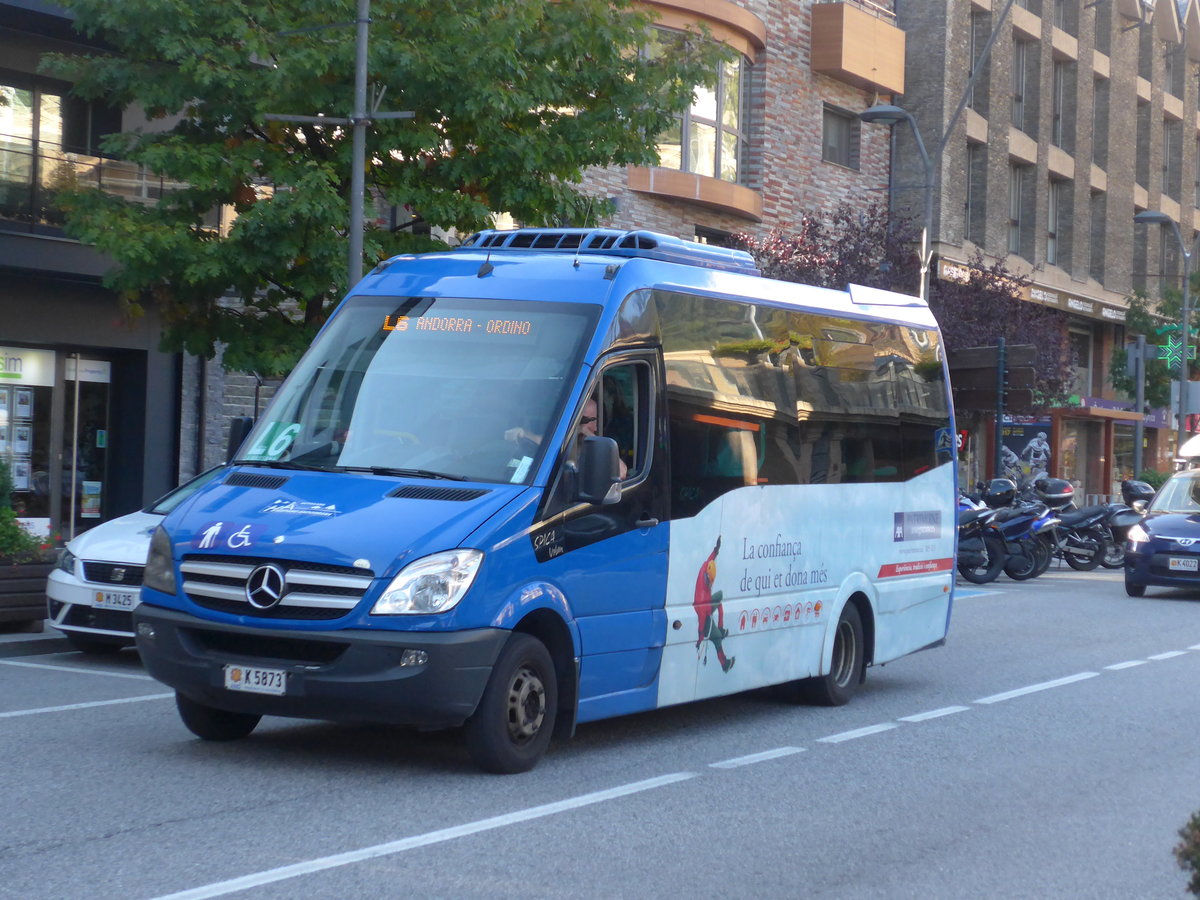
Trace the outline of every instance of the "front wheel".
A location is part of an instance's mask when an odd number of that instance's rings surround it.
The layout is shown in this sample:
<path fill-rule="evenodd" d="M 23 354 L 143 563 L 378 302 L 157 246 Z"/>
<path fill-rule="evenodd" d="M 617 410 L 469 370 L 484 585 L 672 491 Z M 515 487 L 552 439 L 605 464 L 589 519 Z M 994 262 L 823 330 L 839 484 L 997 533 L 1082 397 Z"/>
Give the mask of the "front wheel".
<path fill-rule="evenodd" d="M 1001 537 L 995 534 L 985 533 L 982 537 L 984 561 L 977 565 L 969 565 L 961 562 L 957 568 L 960 575 L 966 580 L 974 584 L 985 584 L 995 580 L 1003 569 L 1006 561 L 1005 543 Z"/>
<path fill-rule="evenodd" d="M 847 603 L 839 620 L 835 634 L 830 671 L 827 675 L 805 679 L 800 684 L 801 697 L 808 702 L 825 706 L 838 706 L 846 704 L 851 698 L 862 680 L 865 667 L 865 650 L 864 633 L 859 612 L 854 603 Z"/>
<path fill-rule="evenodd" d="M 557 678 L 549 651 L 542 642 L 527 634 L 513 633 L 496 663 L 477 709 L 464 725 L 465 743 L 471 758 L 483 770 L 499 774 L 517 773 L 533 769 L 547 748 L 554 728 L 557 710 Z"/>
<path fill-rule="evenodd" d="M 176 691 L 176 705 L 182 721 L 191 732 L 202 739 L 212 741 L 230 741 L 244 738 L 252 732 L 261 719 L 261 715 L 257 714 L 231 712 L 210 707 L 186 696 Z"/>
<path fill-rule="evenodd" d="M 1127 574 L 1125 581 L 1125 590 L 1128 596 L 1133 597 L 1143 597 L 1146 589 L 1146 585 L 1131 581 Z"/>

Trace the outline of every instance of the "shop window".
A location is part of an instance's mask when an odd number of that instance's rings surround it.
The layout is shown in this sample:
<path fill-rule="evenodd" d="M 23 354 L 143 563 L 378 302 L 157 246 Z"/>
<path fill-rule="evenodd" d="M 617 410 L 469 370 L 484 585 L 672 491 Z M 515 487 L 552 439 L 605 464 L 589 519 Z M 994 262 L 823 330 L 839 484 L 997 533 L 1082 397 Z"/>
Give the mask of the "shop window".
<path fill-rule="evenodd" d="M 1069 333 L 1069 344 L 1075 376 L 1073 387 L 1074 392 L 1081 396 L 1090 396 L 1092 392 L 1092 336 L 1090 331 L 1079 329 L 1071 329 Z"/>

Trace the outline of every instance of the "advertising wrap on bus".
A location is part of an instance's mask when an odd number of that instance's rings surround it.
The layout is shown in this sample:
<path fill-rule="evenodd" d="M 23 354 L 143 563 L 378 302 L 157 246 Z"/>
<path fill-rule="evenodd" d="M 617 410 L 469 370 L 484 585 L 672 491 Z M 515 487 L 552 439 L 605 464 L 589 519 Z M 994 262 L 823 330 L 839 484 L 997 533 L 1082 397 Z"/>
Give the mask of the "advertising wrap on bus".
<path fill-rule="evenodd" d="M 643 232 L 561 229 L 479 233 L 451 252 L 393 258 L 368 275 L 340 305 L 221 474 L 167 517 L 153 538 L 134 627 L 148 672 L 175 689 L 182 722 L 202 739 L 227 740 L 248 736 L 263 715 L 445 727 L 460 726 L 474 762 L 490 772 L 520 772 L 537 764 L 552 736 L 569 737 L 578 723 L 771 685 L 790 684 L 797 697 L 823 704 L 847 703 L 870 667 L 944 642 L 953 599 L 955 434 L 940 333 L 926 305 L 916 298 L 870 289 L 829 290 L 762 279 L 747 254 Z"/>

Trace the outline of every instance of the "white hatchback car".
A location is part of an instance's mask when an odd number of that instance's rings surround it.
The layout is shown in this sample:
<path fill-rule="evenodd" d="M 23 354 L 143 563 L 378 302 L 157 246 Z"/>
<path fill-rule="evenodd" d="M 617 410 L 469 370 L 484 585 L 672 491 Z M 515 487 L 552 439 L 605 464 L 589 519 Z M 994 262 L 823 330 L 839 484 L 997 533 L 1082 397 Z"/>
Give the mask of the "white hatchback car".
<path fill-rule="evenodd" d="M 215 467 L 184 483 L 144 509 L 103 523 L 77 536 L 61 551 L 57 565 L 47 580 L 48 622 L 63 633 L 74 648 L 84 653 L 99 654 L 113 653 L 134 642 L 131 611 L 140 601 L 140 588 L 152 533 L 168 513 L 221 472 L 224 467 Z"/>

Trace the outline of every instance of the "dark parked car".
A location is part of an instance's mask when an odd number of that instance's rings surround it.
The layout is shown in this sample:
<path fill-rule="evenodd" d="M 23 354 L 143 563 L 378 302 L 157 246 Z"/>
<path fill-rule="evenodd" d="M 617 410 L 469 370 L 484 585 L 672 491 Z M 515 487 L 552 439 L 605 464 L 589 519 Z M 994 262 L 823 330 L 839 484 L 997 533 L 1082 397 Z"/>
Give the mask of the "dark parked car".
<path fill-rule="evenodd" d="M 1190 469 L 1174 473 L 1154 496 L 1147 507 L 1142 521 L 1129 529 L 1125 553 L 1125 583 L 1127 595 L 1142 597 L 1147 586 L 1157 586 L 1200 589 L 1200 469 Z"/>

